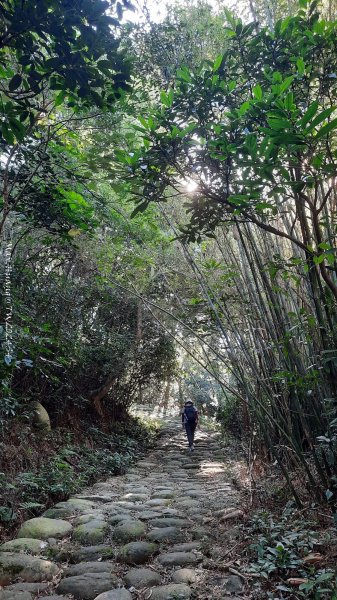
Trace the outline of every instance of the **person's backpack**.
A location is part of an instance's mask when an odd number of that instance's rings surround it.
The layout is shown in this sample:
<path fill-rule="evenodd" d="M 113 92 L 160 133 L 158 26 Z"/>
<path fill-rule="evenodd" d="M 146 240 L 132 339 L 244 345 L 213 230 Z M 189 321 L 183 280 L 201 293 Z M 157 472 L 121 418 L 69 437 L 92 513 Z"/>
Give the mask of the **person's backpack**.
<path fill-rule="evenodd" d="M 197 412 L 194 406 L 186 406 L 184 410 L 184 412 L 187 422 L 193 425 L 196 424 L 197 418 Z"/>

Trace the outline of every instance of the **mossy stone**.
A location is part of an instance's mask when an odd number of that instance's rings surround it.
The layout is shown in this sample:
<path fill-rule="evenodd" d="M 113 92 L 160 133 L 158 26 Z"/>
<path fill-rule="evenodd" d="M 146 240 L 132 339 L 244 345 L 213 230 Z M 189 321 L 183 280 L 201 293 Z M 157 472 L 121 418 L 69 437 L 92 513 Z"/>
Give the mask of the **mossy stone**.
<path fill-rule="evenodd" d="M 117 541 L 123 542 L 127 542 L 135 540 L 143 536 L 145 532 L 145 527 L 144 523 L 139 520 L 128 520 L 130 521 L 125 521 L 121 524 L 116 526 L 113 531 L 113 538 Z"/>
<path fill-rule="evenodd" d="M 151 556 L 157 552 L 158 548 L 157 544 L 152 543 L 148 542 L 139 541 L 135 542 L 131 542 L 123 546 L 120 550 L 118 556 L 118 560 L 125 563 L 130 564 L 143 564 L 147 562 Z"/>
<path fill-rule="evenodd" d="M 72 532 L 72 525 L 65 520 L 57 519 L 52 519 L 44 517 L 39 517 L 25 521 L 18 532 L 18 538 L 34 538 L 42 540 L 45 540 L 49 538 L 55 538 L 60 539 L 65 537 Z"/>
<path fill-rule="evenodd" d="M 9 540 L 0 546 L 0 552 L 22 552 L 35 555 L 40 554 L 47 549 L 48 543 L 42 540 L 34 538 L 19 538 L 17 539 Z"/>
<path fill-rule="evenodd" d="M 21 553 L 2 552 L 0 556 L 0 586 L 4 586 L 9 584 L 18 577 L 27 582 L 38 582 L 46 580 L 51 580 L 59 571 L 57 565 L 49 561 Z"/>
<path fill-rule="evenodd" d="M 101 543 L 105 540 L 109 526 L 106 522 L 98 519 L 94 519 L 87 522 L 77 526 L 74 530 L 73 535 L 73 539 L 85 545 L 93 545 Z"/>

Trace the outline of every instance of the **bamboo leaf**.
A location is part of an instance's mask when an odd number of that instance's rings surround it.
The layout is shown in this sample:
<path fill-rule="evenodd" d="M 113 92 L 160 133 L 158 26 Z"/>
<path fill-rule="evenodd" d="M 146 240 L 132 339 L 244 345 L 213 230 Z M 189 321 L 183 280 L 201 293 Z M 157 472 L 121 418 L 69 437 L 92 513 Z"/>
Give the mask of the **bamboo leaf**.
<path fill-rule="evenodd" d="M 303 116 L 300 120 L 300 125 L 304 126 L 309 122 L 316 113 L 318 109 L 319 104 L 317 100 L 316 100 L 309 106 L 307 110 Z"/>
<path fill-rule="evenodd" d="M 315 127 L 321 123 L 326 119 L 336 110 L 335 106 L 329 108 L 324 110 L 312 121 L 310 125 L 306 130 L 306 132 L 308 132 L 312 131 Z"/>
<path fill-rule="evenodd" d="M 337 127 L 337 118 L 327 124 L 322 127 L 317 133 L 316 135 L 316 139 L 319 139 L 327 135 Z"/>

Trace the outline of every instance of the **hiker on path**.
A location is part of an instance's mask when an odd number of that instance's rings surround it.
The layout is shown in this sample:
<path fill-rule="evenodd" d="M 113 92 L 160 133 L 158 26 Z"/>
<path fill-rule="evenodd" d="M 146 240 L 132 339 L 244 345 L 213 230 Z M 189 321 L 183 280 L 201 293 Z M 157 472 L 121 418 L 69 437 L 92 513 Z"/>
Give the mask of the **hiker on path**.
<path fill-rule="evenodd" d="M 187 437 L 190 451 L 194 451 L 194 438 L 195 430 L 197 426 L 199 417 L 198 412 L 194 406 L 192 401 L 188 399 L 185 403 L 184 409 L 182 413 L 182 425 L 186 432 Z"/>

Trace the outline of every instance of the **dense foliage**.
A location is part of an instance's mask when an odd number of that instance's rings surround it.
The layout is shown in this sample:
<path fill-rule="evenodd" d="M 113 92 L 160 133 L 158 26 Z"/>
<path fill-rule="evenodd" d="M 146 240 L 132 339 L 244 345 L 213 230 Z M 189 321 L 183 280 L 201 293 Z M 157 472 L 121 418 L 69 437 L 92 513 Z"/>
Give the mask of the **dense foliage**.
<path fill-rule="evenodd" d="M 87 403 L 101 420 L 109 418 L 103 406 L 105 396 L 113 393 L 113 402 L 106 410 L 117 418 L 137 395 L 139 387 L 164 378 L 174 363 L 172 349 L 157 325 L 144 315 L 144 328 L 139 325 L 139 308 L 137 300 L 110 286 L 100 277 L 97 252 L 91 242 L 92 254 L 86 250 L 86 242 L 75 243 L 81 232 L 93 232 L 100 220 L 111 225 L 111 209 L 101 193 L 95 189 L 83 144 L 86 122 L 101 118 L 96 109 L 113 112 L 115 102 L 128 87 L 129 65 L 120 46 L 119 21 L 122 17 L 122 4 L 97 1 L 69 3 L 47 2 L 7 2 L 1 6 L 2 116 L 2 218 L 0 227 L 3 231 L 3 280 L 10 274 L 3 307 L 2 337 L 5 359 L 1 366 L 3 391 L 2 422 L 33 400 L 42 399 L 55 420 L 68 418 Z"/>
<path fill-rule="evenodd" d="M 119 25 L 119 20 L 108 13 L 112 8 L 110 3 L 93 0 L 79 1 L 72 3 L 49 0 L 24 2 L 11 0 L 1 4 L 0 11 L 0 35 L 1 113 L 0 138 L 3 168 L 1 232 L 10 213 L 14 210 L 43 225 L 55 228 L 58 221 L 72 222 L 72 204 L 80 205 L 85 221 L 90 211 L 82 198 L 74 195 L 76 182 L 79 178 L 70 149 L 66 150 L 69 140 L 63 134 L 71 117 L 84 109 L 111 108 L 115 100 L 127 86 L 129 71 L 125 58 L 119 49 L 119 39 L 115 32 Z M 117 2 L 117 10 L 121 18 L 122 4 Z"/>

